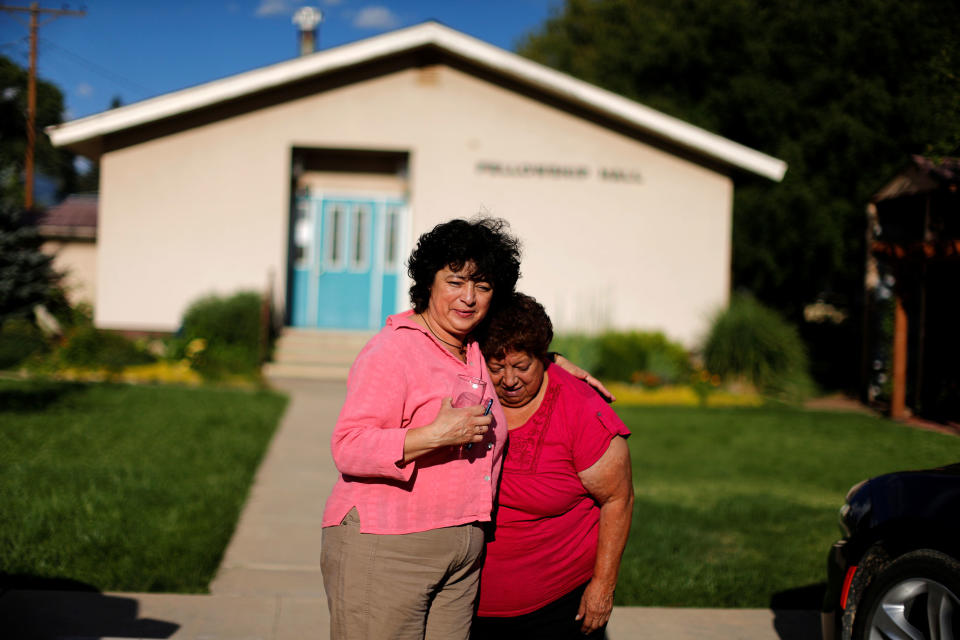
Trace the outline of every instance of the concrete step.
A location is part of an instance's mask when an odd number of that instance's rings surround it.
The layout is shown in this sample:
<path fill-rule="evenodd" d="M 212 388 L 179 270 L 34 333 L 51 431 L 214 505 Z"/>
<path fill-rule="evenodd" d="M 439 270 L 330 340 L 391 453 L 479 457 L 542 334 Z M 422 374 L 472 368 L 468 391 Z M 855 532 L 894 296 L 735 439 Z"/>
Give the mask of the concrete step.
<path fill-rule="evenodd" d="M 312 346 L 347 346 L 361 348 L 375 333 L 367 331 L 328 331 L 285 328 L 277 342 L 307 347 Z"/>
<path fill-rule="evenodd" d="M 345 365 L 310 363 L 285 363 L 271 362 L 264 365 L 262 369 L 263 374 L 267 379 L 280 378 L 297 378 L 318 380 L 343 381 L 347 379 L 350 366 Z"/>
<path fill-rule="evenodd" d="M 288 328 L 284 329 L 275 346 L 272 361 L 264 366 L 263 373 L 268 378 L 298 378 L 320 380 L 345 380 L 351 365 L 362 348 L 374 334 L 368 331 L 334 331 Z"/>
<path fill-rule="evenodd" d="M 325 348 L 315 347 L 303 348 L 285 345 L 274 349 L 272 361 L 277 363 L 306 364 L 312 363 L 319 364 L 325 364 L 350 365 L 355 359 L 362 347 L 358 348 L 349 347 Z"/>

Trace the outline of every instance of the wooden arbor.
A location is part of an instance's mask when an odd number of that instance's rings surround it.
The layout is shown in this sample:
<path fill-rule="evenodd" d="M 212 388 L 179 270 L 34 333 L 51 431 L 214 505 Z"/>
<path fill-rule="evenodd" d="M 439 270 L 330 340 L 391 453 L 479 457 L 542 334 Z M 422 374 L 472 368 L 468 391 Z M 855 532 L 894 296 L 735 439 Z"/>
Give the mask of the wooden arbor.
<path fill-rule="evenodd" d="M 960 420 L 960 158 L 931 159 L 913 155 L 910 165 L 875 194 L 868 205 L 866 287 L 863 369 L 867 399 L 876 401 L 888 387 L 891 418 L 902 418 L 908 416 L 908 407 L 913 413 L 937 420 Z"/>

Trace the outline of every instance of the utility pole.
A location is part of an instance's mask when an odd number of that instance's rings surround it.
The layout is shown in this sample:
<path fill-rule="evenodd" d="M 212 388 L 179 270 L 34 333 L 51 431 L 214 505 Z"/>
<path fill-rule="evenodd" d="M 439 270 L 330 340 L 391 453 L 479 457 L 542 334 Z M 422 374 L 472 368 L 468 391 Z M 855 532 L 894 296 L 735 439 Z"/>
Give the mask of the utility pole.
<path fill-rule="evenodd" d="M 63 9 L 56 10 L 40 8 L 38 2 L 34 2 L 27 7 L 0 5 L 0 10 L 30 14 L 30 62 L 28 80 L 28 104 L 26 130 L 27 140 L 25 159 L 25 183 L 24 206 L 25 210 L 29 211 L 33 208 L 34 174 L 34 153 L 36 133 L 35 129 L 36 111 L 36 88 L 37 34 L 40 24 L 38 18 L 40 14 L 53 16 L 43 24 L 63 15 L 85 16 L 85 10 L 78 11 Z"/>

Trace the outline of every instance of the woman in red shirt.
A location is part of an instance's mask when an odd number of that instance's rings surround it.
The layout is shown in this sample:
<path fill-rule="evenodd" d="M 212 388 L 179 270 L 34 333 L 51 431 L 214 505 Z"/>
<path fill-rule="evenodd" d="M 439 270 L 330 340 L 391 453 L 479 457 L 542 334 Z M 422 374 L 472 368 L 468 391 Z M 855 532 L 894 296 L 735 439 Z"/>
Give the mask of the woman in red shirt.
<path fill-rule="evenodd" d="M 633 488 L 626 426 L 592 388 L 548 361 L 547 350 L 552 338 L 552 325 L 542 306 L 529 296 L 517 293 L 491 317 L 479 342 L 507 421 L 508 437 L 492 537 L 488 542 L 481 577 L 479 608 L 470 634 L 473 640 L 520 638 L 569 638 L 602 637 L 611 612 L 617 576 L 632 517 Z"/>

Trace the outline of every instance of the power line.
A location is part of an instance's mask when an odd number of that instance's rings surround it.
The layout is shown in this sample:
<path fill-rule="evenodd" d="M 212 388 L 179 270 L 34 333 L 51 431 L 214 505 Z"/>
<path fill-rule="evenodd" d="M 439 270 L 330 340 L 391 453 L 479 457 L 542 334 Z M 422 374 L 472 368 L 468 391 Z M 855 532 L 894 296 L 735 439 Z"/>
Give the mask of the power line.
<path fill-rule="evenodd" d="M 3 43 L 0 43 L 0 49 L 12 48 L 25 43 L 30 39 L 27 36 L 11 41 Z"/>
<path fill-rule="evenodd" d="M 115 84 L 120 85 L 133 90 L 144 97 L 147 97 L 156 93 L 155 91 L 144 86 L 119 74 L 86 59 L 78 54 L 63 47 L 51 41 L 41 38 L 41 42 L 45 45 L 61 53 L 74 59 L 75 62 Z"/>
<path fill-rule="evenodd" d="M 0 10 L 16 13 L 29 13 L 30 17 L 29 29 L 30 39 L 30 63 L 28 79 L 27 143 L 25 157 L 25 187 L 24 208 L 29 211 L 33 206 L 34 160 L 36 103 L 36 69 L 37 47 L 37 32 L 40 26 L 38 18 L 41 15 L 51 16 L 51 20 L 64 15 L 77 16 L 86 16 L 85 11 L 45 9 L 40 8 L 38 2 L 32 2 L 29 7 L 0 5 Z"/>

